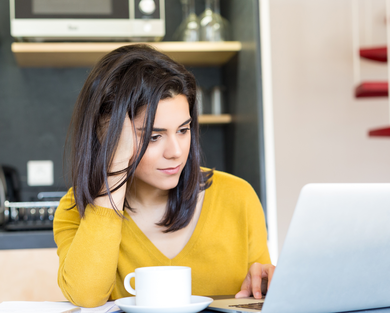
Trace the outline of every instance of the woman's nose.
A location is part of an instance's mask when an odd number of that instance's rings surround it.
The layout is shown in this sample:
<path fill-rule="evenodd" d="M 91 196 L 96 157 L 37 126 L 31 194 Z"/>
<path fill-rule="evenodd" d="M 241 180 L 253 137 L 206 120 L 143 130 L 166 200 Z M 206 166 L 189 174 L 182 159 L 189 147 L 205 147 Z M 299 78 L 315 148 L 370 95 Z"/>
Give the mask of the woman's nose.
<path fill-rule="evenodd" d="M 182 155 L 182 148 L 181 148 L 179 140 L 178 140 L 175 135 L 174 137 L 169 137 L 168 141 L 167 139 L 167 144 L 164 153 L 164 157 L 168 159 L 181 157 L 180 156 Z"/>

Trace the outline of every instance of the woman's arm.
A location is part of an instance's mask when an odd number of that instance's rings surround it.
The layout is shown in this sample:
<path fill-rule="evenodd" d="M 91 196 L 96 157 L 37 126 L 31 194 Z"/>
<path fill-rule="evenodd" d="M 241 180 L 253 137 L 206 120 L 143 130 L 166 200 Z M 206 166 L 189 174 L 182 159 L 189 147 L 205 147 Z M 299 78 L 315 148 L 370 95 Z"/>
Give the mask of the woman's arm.
<path fill-rule="evenodd" d="M 74 203 L 72 190 L 70 190 L 66 196 L 62 199 L 59 206 L 56 211 L 53 227 L 54 234 L 54 238 L 58 248 L 57 253 L 59 257 L 58 283 L 65 297 L 74 304 L 86 307 L 93 307 L 101 305 L 105 303 L 109 297 L 114 287 L 121 239 L 122 219 L 116 214 L 114 210 L 102 207 L 95 207 L 88 205 L 86 209 L 84 218 L 80 219 L 79 214 L 76 207 L 68 210 Z"/>
<path fill-rule="evenodd" d="M 249 249 L 248 272 L 241 286 L 241 291 L 236 294 L 237 298 L 253 296 L 258 299 L 262 298 L 262 292 L 266 292 L 271 282 L 275 267 L 271 263 L 270 257 L 267 244 L 267 233 L 264 213 L 260 202 L 254 190 L 250 187 L 247 191 L 245 197 L 248 226 L 248 237 Z"/>
<path fill-rule="evenodd" d="M 58 277 L 58 283 L 65 297 L 74 304 L 86 307 L 94 307 L 104 304 L 109 297 L 114 287 L 118 262 L 119 248 L 121 240 L 122 218 L 113 210 L 114 206 L 121 212 L 123 208 L 126 195 L 127 182 L 122 187 L 111 194 L 111 199 L 107 196 L 97 197 L 93 204 L 87 205 L 84 215 L 81 219 L 75 203 L 72 188 L 61 201 L 56 211 L 53 227 L 55 241 L 57 245 L 60 262 Z M 127 167 L 133 153 L 133 138 L 132 125 L 128 116 L 124 122 L 120 139 L 109 172 L 117 172 Z M 124 179 L 125 174 L 120 174 L 108 177 L 108 186 L 111 190 Z M 102 125 L 100 139 L 104 140 L 107 125 Z M 102 191 L 107 190 L 106 186 L 102 186 Z"/>

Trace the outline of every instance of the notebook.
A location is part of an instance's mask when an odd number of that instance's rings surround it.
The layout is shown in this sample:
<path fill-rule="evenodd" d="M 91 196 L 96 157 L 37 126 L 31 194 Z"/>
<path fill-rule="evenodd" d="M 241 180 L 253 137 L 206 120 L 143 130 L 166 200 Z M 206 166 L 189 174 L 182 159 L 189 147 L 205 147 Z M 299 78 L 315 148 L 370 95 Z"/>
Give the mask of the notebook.
<path fill-rule="evenodd" d="M 302 189 L 298 201 L 272 281 L 265 300 L 245 299 L 215 300 L 208 309 L 226 312 L 238 311 L 243 312 L 282 313 L 298 312 L 303 313 L 332 312 L 343 312 L 376 308 L 390 307 L 390 184 L 309 184 Z M 249 307 L 260 302 L 264 302 L 262 308 L 253 310 Z M 247 304 L 247 307 L 236 307 L 240 303 Z"/>

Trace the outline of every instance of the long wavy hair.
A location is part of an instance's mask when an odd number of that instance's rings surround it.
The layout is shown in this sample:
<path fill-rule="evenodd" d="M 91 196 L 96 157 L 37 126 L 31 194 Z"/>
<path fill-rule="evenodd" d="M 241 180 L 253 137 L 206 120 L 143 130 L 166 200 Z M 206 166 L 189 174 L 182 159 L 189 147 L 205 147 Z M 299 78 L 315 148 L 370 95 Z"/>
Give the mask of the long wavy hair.
<path fill-rule="evenodd" d="M 201 170 L 200 166 L 201 156 L 199 141 L 199 128 L 196 98 L 196 82 L 194 76 L 181 65 L 177 63 L 164 54 L 147 45 L 134 44 L 121 47 L 105 55 L 91 71 L 80 93 L 75 105 L 68 135 L 67 144 L 70 148 L 71 183 L 74 190 L 75 203 L 82 219 L 87 205 L 91 205 L 97 197 L 109 196 L 115 210 L 119 216 L 123 216 L 113 202 L 111 194 L 126 183 L 134 178 L 134 173 L 146 150 L 151 136 L 156 112 L 159 101 L 179 95 L 183 95 L 188 99 L 191 121 L 191 143 L 188 159 L 179 179 L 178 185 L 169 191 L 168 201 L 165 215 L 157 225 L 166 227 L 165 233 L 176 231 L 188 225 L 194 213 L 199 193 L 210 186 L 213 172 Z M 126 116 L 133 120 L 146 108 L 143 135 L 127 168 L 113 173 L 109 171 Z M 123 179 L 110 190 L 102 187 L 108 186 L 108 176 L 123 174 Z M 101 136 L 102 121 L 107 121 L 105 128 L 105 136 Z M 124 205 L 131 209 L 126 201 Z"/>

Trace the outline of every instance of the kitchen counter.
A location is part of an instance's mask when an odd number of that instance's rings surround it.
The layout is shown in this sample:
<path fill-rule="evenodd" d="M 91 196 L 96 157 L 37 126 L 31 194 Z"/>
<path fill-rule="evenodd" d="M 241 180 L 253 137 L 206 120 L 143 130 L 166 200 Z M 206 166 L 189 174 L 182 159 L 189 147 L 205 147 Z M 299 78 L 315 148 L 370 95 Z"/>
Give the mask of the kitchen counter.
<path fill-rule="evenodd" d="M 52 248 L 57 248 L 53 238 L 53 234 L 52 230 L 28 231 L 8 231 L 0 230 L 0 250 L 21 249 L 31 249 Z"/>

